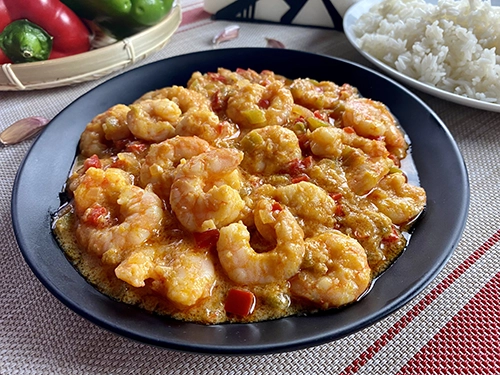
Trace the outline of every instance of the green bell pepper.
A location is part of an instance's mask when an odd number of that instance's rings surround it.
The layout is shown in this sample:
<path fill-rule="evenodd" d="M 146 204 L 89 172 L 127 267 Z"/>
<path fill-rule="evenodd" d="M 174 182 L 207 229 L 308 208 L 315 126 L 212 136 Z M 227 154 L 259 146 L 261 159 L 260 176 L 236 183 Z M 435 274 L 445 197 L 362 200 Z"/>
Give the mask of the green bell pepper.
<path fill-rule="evenodd" d="M 37 25 L 25 19 L 21 19 L 13 22 L 6 26 L 0 36 L 0 48 L 13 63 L 21 63 L 47 60 L 52 50 L 52 37 L 43 29 Z"/>
<path fill-rule="evenodd" d="M 142 30 L 159 23 L 171 9 L 174 0 L 60 0 L 67 6 L 75 12 L 79 16 L 93 22 L 105 32 L 114 37 L 120 39 L 133 35 Z"/>

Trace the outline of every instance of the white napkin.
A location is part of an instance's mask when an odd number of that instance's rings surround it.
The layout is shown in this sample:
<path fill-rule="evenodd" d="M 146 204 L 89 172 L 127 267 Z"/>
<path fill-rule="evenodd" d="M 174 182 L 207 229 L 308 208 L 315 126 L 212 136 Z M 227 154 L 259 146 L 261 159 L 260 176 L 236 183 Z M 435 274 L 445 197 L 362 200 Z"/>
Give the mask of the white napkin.
<path fill-rule="evenodd" d="M 358 0 L 204 0 L 204 9 L 218 19 L 234 20 L 239 21 L 257 22 L 261 21 L 310 26 L 316 26 L 329 28 L 342 29 L 342 18 L 348 8 Z"/>

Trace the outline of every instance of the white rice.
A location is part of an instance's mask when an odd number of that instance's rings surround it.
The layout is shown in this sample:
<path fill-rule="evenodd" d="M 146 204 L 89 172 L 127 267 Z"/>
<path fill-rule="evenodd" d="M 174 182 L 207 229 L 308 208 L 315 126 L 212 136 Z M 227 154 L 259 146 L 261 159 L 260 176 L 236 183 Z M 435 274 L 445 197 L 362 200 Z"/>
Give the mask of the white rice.
<path fill-rule="evenodd" d="M 358 43 L 363 50 L 402 73 L 423 82 L 456 94 L 492 103 L 500 103 L 500 55 L 496 52 L 500 50 L 500 7 L 492 6 L 489 0 L 440 0 L 437 5 L 428 3 L 423 0 L 384 0 L 358 19 L 353 30 L 358 39 Z"/>

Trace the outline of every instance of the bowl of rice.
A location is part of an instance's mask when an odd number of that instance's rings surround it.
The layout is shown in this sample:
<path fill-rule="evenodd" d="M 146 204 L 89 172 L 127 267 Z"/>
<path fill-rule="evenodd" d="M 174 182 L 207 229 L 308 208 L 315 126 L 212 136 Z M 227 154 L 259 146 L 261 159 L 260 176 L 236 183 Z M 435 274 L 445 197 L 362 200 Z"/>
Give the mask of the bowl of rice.
<path fill-rule="evenodd" d="M 420 0 L 362 0 L 353 5 L 344 16 L 344 31 L 351 44 L 366 58 L 380 69 L 403 83 L 427 93 L 455 103 L 490 111 L 500 112 L 500 5 L 500 0 L 442 0 L 435 2 Z"/>

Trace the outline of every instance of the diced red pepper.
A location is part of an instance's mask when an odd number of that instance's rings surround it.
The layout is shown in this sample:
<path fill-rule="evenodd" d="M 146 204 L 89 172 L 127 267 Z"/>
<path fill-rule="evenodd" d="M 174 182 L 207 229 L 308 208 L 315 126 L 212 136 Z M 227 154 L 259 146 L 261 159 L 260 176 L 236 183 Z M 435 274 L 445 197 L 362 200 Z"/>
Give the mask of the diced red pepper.
<path fill-rule="evenodd" d="M 344 127 L 343 130 L 347 133 L 351 134 L 355 134 L 356 133 L 353 127 L 347 126 L 349 127 Z"/>
<path fill-rule="evenodd" d="M 101 162 L 98 156 L 94 154 L 95 155 L 93 155 L 85 160 L 84 163 L 84 170 L 86 171 L 90 168 L 92 167 L 100 169 L 102 166 Z"/>
<path fill-rule="evenodd" d="M 338 203 L 335 209 L 335 212 L 336 216 L 345 216 L 345 211 L 344 213 L 343 205 L 339 204 Z"/>
<path fill-rule="evenodd" d="M 219 230 L 217 229 L 213 229 L 202 232 L 196 232 L 194 233 L 194 237 L 196 244 L 197 247 L 202 248 L 215 248 L 216 245 L 219 238 Z"/>
<path fill-rule="evenodd" d="M 255 295 L 251 292 L 246 290 L 236 289 L 231 289 L 228 293 L 225 303 L 225 310 L 229 313 L 241 316 L 246 316 L 251 315 L 253 311 L 256 303 L 256 299 Z"/>

